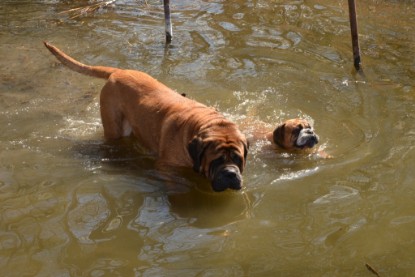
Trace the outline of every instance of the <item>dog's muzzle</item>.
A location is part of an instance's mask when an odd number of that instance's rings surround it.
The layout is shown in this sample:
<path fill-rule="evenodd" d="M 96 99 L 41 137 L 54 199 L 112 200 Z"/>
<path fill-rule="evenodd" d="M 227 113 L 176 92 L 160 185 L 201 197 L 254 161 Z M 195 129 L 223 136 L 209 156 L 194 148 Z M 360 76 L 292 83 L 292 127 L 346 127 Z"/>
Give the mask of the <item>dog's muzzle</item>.
<path fill-rule="evenodd" d="M 317 136 L 312 128 L 305 128 L 301 130 L 296 141 L 296 146 L 300 148 L 311 148 L 315 146 L 319 141 L 319 137 Z"/>
<path fill-rule="evenodd" d="M 212 186 L 213 190 L 217 192 L 223 191 L 229 188 L 235 190 L 240 190 L 242 186 L 242 178 L 241 173 L 239 169 L 236 165 L 231 164 L 229 165 L 224 165 L 217 168 L 211 173 L 213 173 Z"/>

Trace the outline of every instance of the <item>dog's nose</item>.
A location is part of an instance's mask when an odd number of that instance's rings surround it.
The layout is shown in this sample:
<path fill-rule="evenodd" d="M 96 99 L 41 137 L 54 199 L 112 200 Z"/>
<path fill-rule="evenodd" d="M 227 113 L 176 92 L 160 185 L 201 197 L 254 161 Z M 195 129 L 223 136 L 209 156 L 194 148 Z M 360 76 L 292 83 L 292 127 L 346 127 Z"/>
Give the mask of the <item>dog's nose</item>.
<path fill-rule="evenodd" d="M 213 181 L 212 186 L 215 191 L 222 191 L 227 189 L 228 188 L 235 190 L 238 190 L 242 188 L 242 180 L 239 169 L 235 166 L 228 166 L 224 168 L 219 172 L 218 172 L 216 177 Z"/>
<path fill-rule="evenodd" d="M 237 177 L 237 170 L 233 168 L 226 168 L 224 171 L 224 178 L 232 179 L 236 177 Z"/>
<path fill-rule="evenodd" d="M 236 190 L 242 189 L 241 188 L 241 180 L 240 176 L 239 169 L 235 167 L 228 167 L 230 168 L 226 168 L 224 172 L 224 180 L 229 183 L 229 188 Z"/>
<path fill-rule="evenodd" d="M 318 144 L 319 140 L 318 134 L 317 136 L 313 131 L 313 134 L 312 132 L 309 140 L 308 143 L 307 143 L 310 148 L 314 147 L 314 145 Z"/>

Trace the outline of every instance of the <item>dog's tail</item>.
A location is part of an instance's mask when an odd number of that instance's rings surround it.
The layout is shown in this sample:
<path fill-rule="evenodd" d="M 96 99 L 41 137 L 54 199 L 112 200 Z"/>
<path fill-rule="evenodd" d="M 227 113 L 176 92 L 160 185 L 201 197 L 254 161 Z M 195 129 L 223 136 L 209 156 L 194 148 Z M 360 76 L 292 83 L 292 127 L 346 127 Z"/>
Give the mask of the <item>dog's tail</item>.
<path fill-rule="evenodd" d="M 44 44 L 53 55 L 63 64 L 73 70 L 77 72 L 82 74 L 100 78 L 108 79 L 111 74 L 120 69 L 110 67 L 98 66 L 91 66 L 83 64 L 79 62 L 67 55 L 56 47 L 52 45 L 45 41 Z"/>

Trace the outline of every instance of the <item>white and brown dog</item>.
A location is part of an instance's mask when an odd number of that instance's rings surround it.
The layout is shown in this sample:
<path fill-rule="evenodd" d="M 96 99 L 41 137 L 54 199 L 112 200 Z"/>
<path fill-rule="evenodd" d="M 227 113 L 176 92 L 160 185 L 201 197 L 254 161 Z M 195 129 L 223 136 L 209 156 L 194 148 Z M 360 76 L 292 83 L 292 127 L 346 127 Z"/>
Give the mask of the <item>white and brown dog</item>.
<path fill-rule="evenodd" d="M 253 139 L 265 139 L 271 142 L 271 144 L 275 146 L 289 151 L 296 150 L 304 150 L 313 148 L 319 142 L 319 138 L 312 127 L 309 122 L 304 119 L 295 118 L 297 119 L 290 119 L 278 125 L 273 131 L 269 131 L 262 129 L 258 129 L 254 130 L 253 135 Z"/>

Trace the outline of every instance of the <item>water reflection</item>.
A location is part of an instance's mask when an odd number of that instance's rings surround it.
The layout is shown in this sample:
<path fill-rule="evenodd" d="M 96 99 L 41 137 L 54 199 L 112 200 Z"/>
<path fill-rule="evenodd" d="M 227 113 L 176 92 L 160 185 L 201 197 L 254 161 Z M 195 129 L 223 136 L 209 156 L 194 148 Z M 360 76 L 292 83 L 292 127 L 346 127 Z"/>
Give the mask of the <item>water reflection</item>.
<path fill-rule="evenodd" d="M 244 192 L 242 194 L 229 192 L 227 192 L 222 195 L 218 196 L 212 193 L 200 192 L 202 191 L 196 189 L 184 194 L 171 194 L 168 198 L 171 209 L 172 212 L 182 218 L 190 218 L 190 225 L 200 228 L 211 228 L 225 226 L 241 220 L 246 219 L 251 217 L 252 209 L 251 197 L 248 193 Z M 224 214 L 223 210 L 228 211 Z"/>

